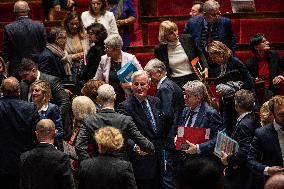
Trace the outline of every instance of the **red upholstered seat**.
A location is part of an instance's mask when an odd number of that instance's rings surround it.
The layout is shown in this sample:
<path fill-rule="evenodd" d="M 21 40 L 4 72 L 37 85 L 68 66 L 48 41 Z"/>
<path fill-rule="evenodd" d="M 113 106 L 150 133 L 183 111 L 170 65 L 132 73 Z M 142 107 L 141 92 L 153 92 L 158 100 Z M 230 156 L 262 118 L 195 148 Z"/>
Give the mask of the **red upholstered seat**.
<path fill-rule="evenodd" d="M 80 14 L 83 12 L 88 10 L 89 6 L 89 0 L 76 0 L 76 12 Z"/>
<path fill-rule="evenodd" d="M 144 68 L 144 67 L 148 62 L 150 60 L 154 58 L 154 53 L 136 53 L 135 55 L 137 59 L 140 63 L 143 68 Z"/>
<path fill-rule="evenodd" d="M 255 19 L 241 20 L 240 23 L 240 43 L 244 44 L 248 44 L 250 39 L 254 34 L 258 33 L 262 33 L 266 34 L 268 40 L 272 43 L 277 43 L 284 42 L 284 36 L 283 38 L 284 28 L 284 18 L 280 18 L 276 19 Z"/>
<path fill-rule="evenodd" d="M 0 22 L 11 22 L 15 20 L 16 18 L 15 13 L 14 15 L 13 9 L 14 3 L 0 3 Z"/>
<path fill-rule="evenodd" d="M 31 18 L 34 20 L 43 21 L 45 19 L 44 16 L 44 11 L 40 1 L 35 2 L 29 3 L 30 8 L 31 10 L 30 15 L 31 13 Z"/>

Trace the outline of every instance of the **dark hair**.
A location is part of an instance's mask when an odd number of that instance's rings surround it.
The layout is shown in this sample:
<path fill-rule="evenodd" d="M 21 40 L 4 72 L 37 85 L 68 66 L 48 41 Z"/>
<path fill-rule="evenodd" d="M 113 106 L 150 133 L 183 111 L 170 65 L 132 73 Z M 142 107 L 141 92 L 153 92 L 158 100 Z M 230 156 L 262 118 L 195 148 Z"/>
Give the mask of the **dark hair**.
<path fill-rule="evenodd" d="M 37 66 L 35 62 L 31 59 L 27 58 L 23 58 L 21 61 L 21 62 L 18 67 L 17 71 L 19 72 L 20 71 L 30 71 L 34 68 L 37 68 Z"/>
<path fill-rule="evenodd" d="M 200 5 L 200 9 L 198 11 L 199 13 L 203 13 L 203 7 L 204 3 L 201 1 L 195 1 L 194 0 L 193 5 L 195 5 L 199 4 Z"/>
<path fill-rule="evenodd" d="M 235 101 L 239 107 L 240 108 L 243 110 L 250 111 L 252 111 L 254 106 L 255 100 L 253 93 L 251 91 L 243 89 L 238 90 L 235 94 L 235 98 L 234 96 Z"/>
<path fill-rule="evenodd" d="M 265 34 L 261 33 L 257 33 L 259 34 L 256 34 L 252 37 L 251 37 L 249 45 L 252 52 L 256 53 L 258 52 L 255 48 L 256 45 L 260 44 L 263 40 L 265 38 L 266 38 Z"/>
<path fill-rule="evenodd" d="M 94 34 L 95 34 L 98 41 L 98 42 L 103 43 L 104 41 L 107 37 L 108 36 L 106 28 L 100 23 L 95 23 L 91 24 L 91 25 L 87 27 L 87 32 L 91 32 L 90 31 L 94 32 Z"/>
<path fill-rule="evenodd" d="M 180 170 L 177 179 L 177 189 L 219 189 L 223 188 L 222 171 L 217 167 L 216 162 L 210 159 L 202 157 L 199 157 L 195 158 L 186 159 Z"/>
<path fill-rule="evenodd" d="M 104 15 L 107 9 L 107 0 L 100 0 L 102 4 L 100 12 L 101 15 Z M 91 6 L 92 0 L 89 0 L 89 12 L 92 14 L 94 14 L 94 12 Z"/>
<path fill-rule="evenodd" d="M 50 31 L 50 32 L 47 33 L 47 37 L 46 38 L 47 42 L 53 44 L 51 43 L 55 43 L 56 39 L 61 35 L 66 32 L 63 28 L 56 27 L 52 27 Z"/>
<path fill-rule="evenodd" d="M 80 15 L 74 11 L 70 12 L 69 12 L 64 21 L 64 27 L 66 31 L 67 35 L 71 35 L 71 33 L 70 29 L 68 25 L 72 20 L 77 18 L 79 22 L 79 34 L 82 39 L 84 32 L 83 26 Z"/>

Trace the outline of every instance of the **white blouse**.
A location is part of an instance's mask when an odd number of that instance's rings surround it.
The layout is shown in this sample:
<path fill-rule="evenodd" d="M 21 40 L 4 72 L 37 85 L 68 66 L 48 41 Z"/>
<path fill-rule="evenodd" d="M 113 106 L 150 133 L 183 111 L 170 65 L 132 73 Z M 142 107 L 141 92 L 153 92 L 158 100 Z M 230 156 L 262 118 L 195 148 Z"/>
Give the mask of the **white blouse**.
<path fill-rule="evenodd" d="M 108 11 L 106 11 L 104 15 L 101 15 L 98 19 L 92 16 L 89 11 L 84 11 L 81 16 L 82 22 L 85 28 L 86 28 L 92 24 L 92 23 L 97 22 L 102 24 L 106 28 L 108 35 L 113 34 L 118 34 L 118 29 L 117 27 L 115 18 L 112 12 Z"/>

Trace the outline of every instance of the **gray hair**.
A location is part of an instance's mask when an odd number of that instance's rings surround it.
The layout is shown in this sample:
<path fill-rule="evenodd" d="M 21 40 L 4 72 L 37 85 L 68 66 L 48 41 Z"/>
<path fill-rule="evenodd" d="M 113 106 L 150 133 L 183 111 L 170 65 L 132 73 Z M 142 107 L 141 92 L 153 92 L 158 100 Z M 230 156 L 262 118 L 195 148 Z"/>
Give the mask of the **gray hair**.
<path fill-rule="evenodd" d="M 118 34 L 111 34 L 104 40 L 105 44 L 117 49 L 122 49 L 123 45 L 123 42 L 121 36 Z"/>
<path fill-rule="evenodd" d="M 50 31 L 50 32 L 47 33 L 47 35 L 46 39 L 48 43 L 55 43 L 55 42 L 58 38 L 63 36 L 66 35 L 66 32 L 64 28 L 56 27 L 52 27 Z"/>
<path fill-rule="evenodd" d="M 9 77 L 5 79 L 2 82 L 1 88 L 1 92 L 2 92 L 4 96 L 18 96 L 20 91 L 20 85 L 18 80 L 14 77 Z"/>
<path fill-rule="evenodd" d="M 74 98 L 72 102 L 72 111 L 74 115 L 74 116 L 77 120 L 81 120 L 85 117 L 89 115 L 95 115 L 96 113 L 96 106 L 95 104 L 89 97 L 85 96 L 78 96 Z"/>
<path fill-rule="evenodd" d="M 106 102 L 113 102 L 115 100 L 116 94 L 114 89 L 111 85 L 107 84 L 104 84 L 100 86 L 97 91 L 99 100 L 103 102 L 103 103 Z"/>
<path fill-rule="evenodd" d="M 149 84 L 151 80 L 151 79 L 146 71 L 142 70 L 137 70 L 139 71 L 134 72 L 131 77 L 131 78 L 133 82 L 135 78 L 139 76 L 143 75 L 147 76 L 147 80 Z"/>
<path fill-rule="evenodd" d="M 220 5 L 217 1 L 213 0 L 207 0 L 203 5 L 203 11 L 204 13 L 209 12 L 213 10 L 219 9 L 220 7 Z"/>
<path fill-rule="evenodd" d="M 18 1 L 14 4 L 14 13 L 18 15 L 27 15 L 30 10 L 28 3 L 25 1 L 20 0 Z"/>
<path fill-rule="evenodd" d="M 39 142 L 45 141 L 40 138 L 44 137 L 48 137 L 54 139 L 54 138 L 56 135 L 55 126 L 54 122 L 50 119 L 43 119 L 39 121 L 36 126 L 36 130 L 39 135 L 40 135 L 38 139 L 39 139 Z"/>
<path fill-rule="evenodd" d="M 203 99 L 207 98 L 207 93 L 208 95 L 206 87 L 201 81 L 197 80 L 192 80 L 194 81 L 188 81 L 183 87 L 183 88 L 186 92 L 190 92 L 199 97 Z"/>
<path fill-rule="evenodd" d="M 166 73 L 167 71 L 166 72 L 166 67 L 163 62 L 156 58 L 155 58 L 153 59 L 152 59 L 148 62 L 144 68 L 145 71 L 148 72 L 153 71 L 157 72 L 161 72 Z"/>

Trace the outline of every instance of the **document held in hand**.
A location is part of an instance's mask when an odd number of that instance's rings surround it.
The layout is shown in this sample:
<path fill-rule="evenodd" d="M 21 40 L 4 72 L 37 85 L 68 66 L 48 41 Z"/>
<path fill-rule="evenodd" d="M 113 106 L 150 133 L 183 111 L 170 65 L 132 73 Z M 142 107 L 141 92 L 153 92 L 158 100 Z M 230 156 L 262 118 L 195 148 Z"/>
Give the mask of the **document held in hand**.
<path fill-rule="evenodd" d="M 134 72 L 138 70 L 137 69 L 133 63 L 131 62 L 129 62 L 123 66 L 120 70 L 118 70 L 117 74 L 118 78 L 120 81 L 121 82 L 126 82 L 124 81 L 131 82 L 131 77 Z"/>
<path fill-rule="evenodd" d="M 200 144 L 209 140 L 210 134 L 210 129 L 208 128 L 200 128 L 192 127 L 178 126 L 177 135 L 176 146 L 176 150 L 182 150 L 182 145 L 185 144 L 186 144 L 186 140 L 194 144 Z"/>
<path fill-rule="evenodd" d="M 234 140 L 225 134 L 224 132 L 220 131 L 219 130 L 217 137 L 216 144 L 214 150 L 214 154 L 220 158 L 222 156 L 221 152 L 223 151 L 227 154 L 230 155 L 236 153 L 238 151 L 239 147 L 238 143 Z"/>
<path fill-rule="evenodd" d="M 204 66 L 203 68 L 199 60 L 199 57 L 196 57 L 190 62 L 195 74 L 196 74 L 199 80 L 203 81 L 204 79 L 203 73 L 205 69 Z"/>

